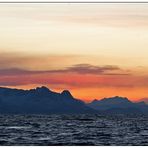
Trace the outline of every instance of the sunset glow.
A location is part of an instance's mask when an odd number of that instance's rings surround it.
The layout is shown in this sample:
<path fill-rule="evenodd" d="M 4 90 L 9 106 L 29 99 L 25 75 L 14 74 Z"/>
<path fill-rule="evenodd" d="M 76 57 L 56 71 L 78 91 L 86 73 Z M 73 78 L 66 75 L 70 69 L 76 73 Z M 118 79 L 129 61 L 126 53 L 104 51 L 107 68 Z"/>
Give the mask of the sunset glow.
<path fill-rule="evenodd" d="M 148 97 L 148 45 L 148 4 L 96 4 L 72 4 L 60 3 L 58 4 L 0 4 L 0 56 L 0 86 L 5 87 L 28 89 L 43 85 L 47 86 L 51 90 L 60 92 L 65 89 L 70 90 L 75 98 L 78 98 L 88 102 L 94 99 L 100 99 L 106 97 L 119 96 L 128 97 L 130 100 L 135 101 Z"/>

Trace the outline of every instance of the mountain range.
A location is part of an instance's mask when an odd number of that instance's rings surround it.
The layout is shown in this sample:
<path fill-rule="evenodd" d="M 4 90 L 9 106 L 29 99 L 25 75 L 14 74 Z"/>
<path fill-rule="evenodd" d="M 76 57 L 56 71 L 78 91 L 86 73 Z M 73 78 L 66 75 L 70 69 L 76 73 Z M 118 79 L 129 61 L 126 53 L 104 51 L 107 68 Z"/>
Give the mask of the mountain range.
<path fill-rule="evenodd" d="M 2 87 L 0 87 L 0 114 L 77 114 L 84 113 L 82 114 L 89 113 L 112 114 L 148 114 L 148 105 L 143 102 L 134 103 L 129 100 L 127 99 L 129 98 L 121 97 L 117 96 L 109 98 L 105 98 L 101 100 L 94 100 L 90 103 L 85 103 L 82 101 L 78 99 L 74 98 L 68 90 L 64 90 L 63 92 L 59 93 L 51 91 L 51 90 L 44 86 L 40 87 L 38 87 L 34 89 L 26 90 L 18 89 L 14 89 Z"/>
<path fill-rule="evenodd" d="M 97 112 L 93 109 L 85 105 L 85 103 L 79 100 L 74 98 L 68 90 L 65 90 L 61 93 L 54 92 L 50 90 L 46 87 L 42 86 L 43 87 L 38 87 L 35 89 L 26 90 L 16 89 L 5 88 L 1 87 L 0 90 L 0 113 L 11 114 L 50 114 L 79 113 L 94 113 Z"/>
<path fill-rule="evenodd" d="M 90 107 L 101 112 L 112 114 L 148 114 L 148 106 L 144 101 L 136 103 L 131 102 L 128 98 L 124 97 L 115 96 L 115 97 L 108 98 L 104 98 L 100 100 L 94 100 L 90 103 L 88 104 L 86 104 Z"/>

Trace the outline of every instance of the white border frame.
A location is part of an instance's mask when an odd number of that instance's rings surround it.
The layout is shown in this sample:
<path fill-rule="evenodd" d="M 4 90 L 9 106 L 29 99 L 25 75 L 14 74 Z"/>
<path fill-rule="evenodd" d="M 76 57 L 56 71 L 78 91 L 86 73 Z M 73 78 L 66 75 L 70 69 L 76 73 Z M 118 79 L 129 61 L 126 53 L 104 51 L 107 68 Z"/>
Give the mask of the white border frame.
<path fill-rule="evenodd" d="M 148 3 L 148 0 L 0 0 L 0 3 Z"/>

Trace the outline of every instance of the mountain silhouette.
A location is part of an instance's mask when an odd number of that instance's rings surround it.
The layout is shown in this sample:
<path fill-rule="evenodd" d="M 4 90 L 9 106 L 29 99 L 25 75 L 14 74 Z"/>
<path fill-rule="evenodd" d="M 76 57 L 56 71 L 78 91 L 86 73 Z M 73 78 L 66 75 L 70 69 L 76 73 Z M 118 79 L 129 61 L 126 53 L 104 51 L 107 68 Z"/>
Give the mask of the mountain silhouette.
<path fill-rule="evenodd" d="M 61 93 L 54 92 L 48 89 L 47 87 L 43 86 L 42 87 L 38 87 L 35 89 L 26 90 L 18 89 L 13 89 L 0 87 L 0 113 L 21 114 L 58 114 L 84 113 L 95 113 L 97 112 L 93 109 L 87 106 L 86 105 L 84 102 L 74 98 L 68 90 L 65 90 Z"/>
<path fill-rule="evenodd" d="M 115 97 L 108 98 L 104 98 L 101 100 L 95 100 L 93 101 L 89 104 L 88 105 L 93 108 L 101 110 L 109 109 L 115 107 L 119 107 L 119 108 L 121 107 L 122 108 L 133 105 L 133 103 L 126 98 L 122 97 L 115 96 Z"/>
<path fill-rule="evenodd" d="M 34 89 L 27 90 L 19 89 L 15 89 L 0 87 L 0 114 L 78 114 L 82 113 L 85 114 L 89 113 L 114 114 L 147 114 L 148 116 L 148 105 L 144 102 L 143 101 L 136 103 L 131 102 L 128 98 L 124 97 L 115 96 L 115 97 L 108 98 L 104 98 L 101 100 L 94 100 L 90 103 L 84 103 L 84 102 L 73 97 L 69 90 L 65 90 L 60 93 L 55 92 L 51 90 L 44 86 L 40 87 L 38 87 Z"/>
<path fill-rule="evenodd" d="M 101 111 L 105 113 L 116 114 L 131 114 L 135 113 L 140 114 L 148 114 L 148 105 L 145 104 L 145 102 L 142 102 L 134 103 L 129 100 L 125 97 L 116 96 L 114 97 L 108 98 L 104 98 L 101 100 L 96 100 L 96 99 L 92 101 L 93 102 L 86 104 L 90 107 L 96 110 Z"/>

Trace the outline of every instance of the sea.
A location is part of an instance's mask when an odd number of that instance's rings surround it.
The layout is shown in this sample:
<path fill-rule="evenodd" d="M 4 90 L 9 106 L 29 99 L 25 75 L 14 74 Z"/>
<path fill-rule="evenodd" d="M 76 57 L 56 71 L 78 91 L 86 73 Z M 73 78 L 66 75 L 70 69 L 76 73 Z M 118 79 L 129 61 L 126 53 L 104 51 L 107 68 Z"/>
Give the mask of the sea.
<path fill-rule="evenodd" d="M 81 114 L 79 115 L 0 115 L 0 145 L 3 146 L 94 146 L 109 146 L 107 145 L 116 146 L 148 146 L 148 116 L 139 116 L 134 115 L 130 116 L 126 115 L 101 115 Z"/>

